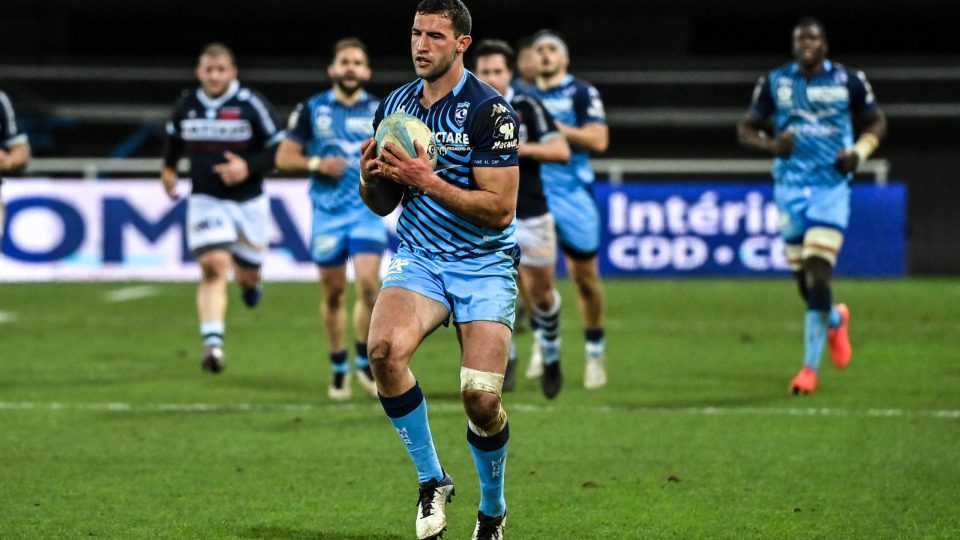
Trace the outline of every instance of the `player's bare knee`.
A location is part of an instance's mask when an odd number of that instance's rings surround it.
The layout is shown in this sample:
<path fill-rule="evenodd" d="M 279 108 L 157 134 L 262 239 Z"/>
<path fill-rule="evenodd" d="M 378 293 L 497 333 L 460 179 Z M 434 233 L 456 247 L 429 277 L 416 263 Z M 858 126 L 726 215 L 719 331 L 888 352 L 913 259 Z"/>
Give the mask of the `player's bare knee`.
<path fill-rule="evenodd" d="M 328 310 L 333 311 L 340 309 L 344 302 L 346 293 L 344 287 L 336 285 L 324 287 L 323 296 L 323 301 L 325 306 Z"/>
<path fill-rule="evenodd" d="M 389 381 L 394 375 L 405 372 L 410 354 L 406 352 L 402 345 L 388 338 L 382 337 L 375 337 L 368 342 L 368 358 L 371 364 L 372 369 L 378 374 L 378 378 L 382 378 Z"/>
<path fill-rule="evenodd" d="M 376 281 L 363 281 L 358 283 L 358 301 L 362 302 L 367 308 L 372 310 L 373 306 L 375 305 L 379 290 Z"/>

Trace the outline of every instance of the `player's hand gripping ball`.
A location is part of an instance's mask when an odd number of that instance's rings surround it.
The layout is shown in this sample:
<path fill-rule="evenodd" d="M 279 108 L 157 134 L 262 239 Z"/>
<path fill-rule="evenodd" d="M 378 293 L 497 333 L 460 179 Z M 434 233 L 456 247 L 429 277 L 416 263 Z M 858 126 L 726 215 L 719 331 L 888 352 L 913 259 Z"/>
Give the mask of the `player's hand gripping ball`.
<path fill-rule="evenodd" d="M 418 118 L 410 114 L 397 112 L 386 116 L 379 125 L 375 133 L 376 149 L 377 156 L 381 155 L 383 145 L 389 142 L 411 157 L 416 157 L 417 153 L 413 142 L 417 140 L 425 151 L 432 167 L 436 168 L 438 153 L 437 145 L 432 132 L 429 127 Z"/>

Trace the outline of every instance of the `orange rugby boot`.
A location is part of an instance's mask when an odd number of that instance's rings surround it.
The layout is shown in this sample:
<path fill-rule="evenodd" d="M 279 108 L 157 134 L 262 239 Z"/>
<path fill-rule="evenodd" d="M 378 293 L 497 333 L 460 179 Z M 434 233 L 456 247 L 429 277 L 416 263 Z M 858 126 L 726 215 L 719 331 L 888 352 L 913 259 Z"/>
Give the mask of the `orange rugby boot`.
<path fill-rule="evenodd" d="M 838 328 L 828 330 L 828 342 L 831 358 L 834 365 L 837 369 L 845 369 L 849 363 L 852 353 L 852 348 L 849 340 L 848 329 L 850 314 L 848 306 L 841 303 L 836 306 L 837 311 L 841 314 L 841 323 Z"/>
<path fill-rule="evenodd" d="M 817 373 L 814 369 L 804 366 L 791 382 L 789 388 L 792 393 L 796 395 L 813 393 L 816 389 L 817 385 Z"/>

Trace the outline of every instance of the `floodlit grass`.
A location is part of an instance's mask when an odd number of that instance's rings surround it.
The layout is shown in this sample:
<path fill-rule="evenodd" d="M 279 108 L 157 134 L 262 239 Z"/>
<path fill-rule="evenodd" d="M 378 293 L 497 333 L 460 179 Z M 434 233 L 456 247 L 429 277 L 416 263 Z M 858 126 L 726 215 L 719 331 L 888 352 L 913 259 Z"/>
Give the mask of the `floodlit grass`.
<path fill-rule="evenodd" d="M 787 279 L 751 281 L 608 281 L 608 388 L 597 392 L 582 389 L 583 341 L 569 283 L 562 283 L 565 387 L 556 401 L 543 399 L 537 382 L 520 378 L 517 390 L 505 397 L 512 433 L 507 471 L 508 539 L 654 538 L 957 538 L 960 528 L 960 280 L 839 281 L 834 295 L 851 306 L 854 358 L 848 371 L 836 372 L 825 358 L 819 393 L 804 398 L 787 395 L 787 383 L 800 366 L 803 307 Z M 414 469 L 378 403 L 359 392 L 347 404 L 330 404 L 324 394 L 330 371 L 317 317 L 318 287 L 310 284 L 268 284 L 263 304 L 253 312 L 243 307 L 233 287 L 227 334 L 228 371 L 216 377 L 201 371 L 193 285 L 157 285 L 157 295 L 109 303 L 105 295 L 127 284 L 0 285 L 0 292 L 0 410 L 0 538 L 186 538 L 412 539 L 417 489 Z M 458 399 L 458 352 L 454 332 L 446 328 L 429 337 L 412 364 L 427 394 L 432 426 L 442 464 L 457 480 L 458 496 L 448 508 L 449 538 L 469 538 L 480 492 L 465 437 L 466 421 Z M 520 351 L 529 351 L 530 334 L 519 335 Z"/>

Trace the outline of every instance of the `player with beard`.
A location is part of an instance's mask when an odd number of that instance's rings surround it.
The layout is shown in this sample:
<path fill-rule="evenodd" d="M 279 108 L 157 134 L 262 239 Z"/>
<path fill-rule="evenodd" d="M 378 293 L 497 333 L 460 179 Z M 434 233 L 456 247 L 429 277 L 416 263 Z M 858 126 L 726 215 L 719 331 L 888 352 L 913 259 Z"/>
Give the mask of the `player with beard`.
<path fill-rule="evenodd" d="M 313 207 L 311 254 L 319 269 L 323 298 L 320 309 L 328 344 L 333 374 L 327 397 L 336 400 L 348 399 L 351 395 L 350 374 L 346 346 L 347 315 L 346 298 L 347 277 L 346 262 L 352 260 L 355 276 L 356 298 L 352 316 L 355 340 L 355 363 L 358 381 L 369 395 L 376 397 L 376 387 L 368 360 L 367 343 L 371 314 L 378 292 L 381 257 L 386 247 L 387 235 L 383 219 L 368 209 L 359 195 L 359 167 L 362 143 L 373 134 L 373 118 L 379 102 L 362 88 L 372 75 L 365 45 L 357 38 L 345 38 L 336 43 L 328 74 L 333 84 L 332 88 L 300 103 L 289 119 L 286 139 L 281 142 L 276 157 L 277 168 L 288 172 L 309 173 L 311 181 L 309 192 Z"/>
<path fill-rule="evenodd" d="M 856 170 L 879 145 L 887 130 L 886 120 L 863 73 L 832 62 L 826 58 L 828 43 L 823 25 L 815 18 L 803 18 L 793 28 L 793 61 L 761 77 L 755 89 L 750 109 L 738 125 L 738 140 L 746 147 L 773 156 L 774 197 L 781 217 L 781 233 L 786 244 L 787 257 L 807 308 L 804 327 L 804 365 L 788 386 L 793 394 L 809 394 L 817 389 L 819 366 L 824 346 L 828 343 L 833 364 L 840 370 L 848 365 L 852 352 L 848 336 L 849 310 L 845 304 L 833 304 L 831 279 L 850 214 L 850 183 Z M 855 144 L 852 118 L 858 121 L 861 133 Z M 772 137 L 765 132 L 771 126 Z"/>
<path fill-rule="evenodd" d="M 403 204 L 397 227 L 401 243 L 387 273 L 371 319 L 370 351 L 381 403 L 415 466 L 420 487 L 416 525 L 418 539 L 437 538 L 446 528 L 445 506 L 454 494 L 454 482 L 440 464 L 429 425 L 425 395 L 410 368 L 410 360 L 424 338 L 453 318 L 460 344 L 460 394 L 468 419 L 466 437 L 479 478 L 481 497 L 473 539 L 502 539 L 507 514 L 504 487 L 510 429 L 500 398 L 515 312 L 518 249 L 514 229 L 519 178 L 517 117 L 502 95 L 465 69 L 462 57 L 472 42 L 470 13 L 460 0 L 420 0 L 411 29 L 410 47 L 417 79 L 391 92 L 380 104 L 374 125 L 393 113 L 401 111 L 421 119 L 435 135 L 438 158 L 436 171 L 418 142 L 416 158 L 388 143 L 377 157 L 375 140 L 366 141 L 361 162 L 361 194 L 369 207 L 382 216 Z"/>

